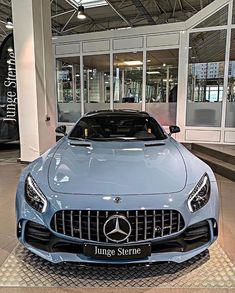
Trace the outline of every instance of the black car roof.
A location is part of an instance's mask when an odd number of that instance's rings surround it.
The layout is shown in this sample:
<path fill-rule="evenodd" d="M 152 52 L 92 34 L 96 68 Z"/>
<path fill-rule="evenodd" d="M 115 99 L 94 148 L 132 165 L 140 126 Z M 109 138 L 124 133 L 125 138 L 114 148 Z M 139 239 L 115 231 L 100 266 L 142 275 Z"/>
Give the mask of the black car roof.
<path fill-rule="evenodd" d="M 84 116 L 88 117 L 93 116 L 114 116 L 123 115 L 145 117 L 149 117 L 149 114 L 147 112 L 134 110 L 130 109 L 116 109 L 114 110 L 98 110 L 89 112 L 84 115 Z"/>

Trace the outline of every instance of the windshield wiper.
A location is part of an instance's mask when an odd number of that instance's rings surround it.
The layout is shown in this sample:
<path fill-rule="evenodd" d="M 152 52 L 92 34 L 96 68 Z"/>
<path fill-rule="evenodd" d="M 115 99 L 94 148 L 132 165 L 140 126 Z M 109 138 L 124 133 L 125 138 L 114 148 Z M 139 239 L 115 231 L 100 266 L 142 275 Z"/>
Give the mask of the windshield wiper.
<path fill-rule="evenodd" d="M 68 137 L 69 140 L 74 140 L 84 142 L 88 142 L 91 140 L 77 137 Z"/>

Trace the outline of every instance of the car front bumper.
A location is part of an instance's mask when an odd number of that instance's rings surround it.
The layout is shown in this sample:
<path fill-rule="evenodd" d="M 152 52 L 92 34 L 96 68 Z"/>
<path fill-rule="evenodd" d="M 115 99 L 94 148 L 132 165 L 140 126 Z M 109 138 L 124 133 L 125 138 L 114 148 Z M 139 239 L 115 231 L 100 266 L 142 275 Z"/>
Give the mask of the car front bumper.
<path fill-rule="evenodd" d="M 53 263 L 66 262 L 92 263 L 107 264 L 135 264 L 168 261 L 180 263 L 185 261 L 206 250 L 216 239 L 218 235 L 219 200 L 218 195 L 218 191 L 216 182 L 211 182 L 211 194 L 209 202 L 202 208 L 198 211 L 194 213 L 190 213 L 187 204 L 187 198 L 192 186 L 188 186 L 182 191 L 178 193 L 159 195 L 127 195 L 122 197 L 122 201 L 117 205 L 113 200 L 113 196 L 79 195 L 60 195 L 51 193 L 48 197 L 49 203 L 47 210 L 44 214 L 38 213 L 25 202 L 24 197 L 24 186 L 19 184 L 17 192 L 16 202 L 17 220 L 17 235 L 20 242 L 28 249 L 34 253 Z M 89 241 L 63 235 L 52 230 L 50 224 L 53 216 L 58 210 L 75 209 L 75 206 L 80 210 L 97 209 L 98 206 L 103 208 L 99 210 L 107 210 L 111 211 L 115 210 L 166 209 L 173 209 L 179 211 L 184 218 L 185 226 L 183 230 L 178 233 L 168 236 L 161 237 L 150 240 L 137 242 L 138 243 L 150 243 L 152 248 L 151 255 L 143 259 L 127 259 L 123 260 L 99 259 L 91 258 L 84 255 L 83 250 L 83 245 Z M 42 225 L 42 239 L 33 240 L 28 236 L 29 232 L 28 226 L 32 223 L 31 234 L 40 235 L 40 226 L 38 232 L 37 225 Z M 189 233 L 191 238 L 185 242 L 188 237 L 188 233 L 190 229 L 205 235 L 200 238 Z M 74 197 L 76 197 L 77 204 L 74 205 Z M 48 239 L 47 243 L 44 241 L 46 236 Z M 130 246 L 135 243 L 124 244 Z M 200 229 L 203 228 L 204 232 Z"/>

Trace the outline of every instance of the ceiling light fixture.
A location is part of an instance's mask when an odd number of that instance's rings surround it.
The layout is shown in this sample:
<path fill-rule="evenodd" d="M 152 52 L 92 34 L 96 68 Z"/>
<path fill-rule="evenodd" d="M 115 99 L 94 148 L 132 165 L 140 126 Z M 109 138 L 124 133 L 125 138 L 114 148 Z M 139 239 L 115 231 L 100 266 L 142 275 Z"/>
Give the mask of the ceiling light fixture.
<path fill-rule="evenodd" d="M 124 65 L 125 64 L 129 66 L 134 66 L 143 65 L 143 62 L 141 61 L 135 60 L 137 61 L 124 61 Z"/>
<path fill-rule="evenodd" d="M 13 25 L 11 18 L 7 18 L 7 23 L 6 21 L 5 27 L 8 29 L 13 29 L 14 26 Z"/>
<path fill-rule="evenodd" d="M 8 47 L 7 51 L 9 52 L 13 52 L 14 51 L 12 47 Z"/>
<path fill-rule="evenodd" d="M 163 79 L 163 82 L 168 82 L 166 81 L 171 82 L 174 80 L 172 79 Z"/>
<path fill-rule="evenodd" d="M 160 74 L 160 72 L 158 71 L 151 71 L 149 72 L 146 73 L 150 75 L 153 74 Z"/>
<path fill-rule="evenodd" d="M 80 5 L 78 8 L 78 11 L 77 18 L 81 20 L 87 19 L 85 18 L 87 17 L 85 13 L 84 6 Z"/>

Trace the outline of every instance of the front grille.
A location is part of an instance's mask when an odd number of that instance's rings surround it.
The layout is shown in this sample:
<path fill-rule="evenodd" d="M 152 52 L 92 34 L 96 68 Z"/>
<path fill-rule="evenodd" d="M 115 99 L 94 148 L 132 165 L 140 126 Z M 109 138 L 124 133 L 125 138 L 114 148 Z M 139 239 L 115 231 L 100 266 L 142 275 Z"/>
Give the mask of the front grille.
<path fill-rule="evenodd" d="M 185 224 L 182 216 L 178 211 L 172 210 L 146 210 L 112 211 L 77 210 L 63 210 L 55 213 L 51 221 L 51 228 L 56 232 L 64 235 L 86 240 L 102 242 L 111 242 L 104 236 L 103 227 L 107 219 L 113 215 L 120 215 L 124 216 L 129 220 L 131 227 L 131 235 L 123 242 L 134 242 L 148 240 L 162 237 L 176 233 L 182 230 Z"/>

